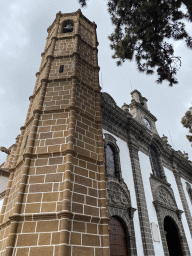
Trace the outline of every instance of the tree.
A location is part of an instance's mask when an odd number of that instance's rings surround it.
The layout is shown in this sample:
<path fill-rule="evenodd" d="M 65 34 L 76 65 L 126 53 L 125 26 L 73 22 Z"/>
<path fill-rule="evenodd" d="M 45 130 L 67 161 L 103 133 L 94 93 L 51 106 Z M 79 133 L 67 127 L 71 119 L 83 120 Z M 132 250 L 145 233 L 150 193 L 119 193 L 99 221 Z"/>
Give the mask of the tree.
<path fill-rule="evenodd" d="M 111 43 L 111 47 L 114 51 L 113 58 L 117 58 L 117 65 L 121 64 L 126 60 L 131 60 L 135 57 L 137 64 L 138 70 L 147 74 L 153 74 L 156 70 L 158 77 L 157 82 L 161 83 L 165 80 L 169 81 L 170 86 L 177 83 L 176 75 L 177 71 L 181 65 L 181 58 L 174 55 L 174 49 L 172 44 L 167 39 L 181 40 L 185 40 L 187 46 L 192 49 L 192 39 L 185 30 L 185 25 L 182 20 L 186 19 L 192 21 L 192 0 L 108 0 L 108 8 L 112 22 L 115 26 L 114 32 L 109 37 Z M 87 0 L 79 0 L 82 7 L 87 4 Z M 186 11 L 183 11 L 182 4 L 186 6 Z"/>
<path fill-rule="evenodd" d="M 182 123 L 184 127 L 189 129 L 189 133 L 192 133 L 192 106 L 185 114 L 181 121 L 181 123 Z M 191 142 L 192 142 L 192 136 L 190 135 L 186 135 L 187 139 Z"/>

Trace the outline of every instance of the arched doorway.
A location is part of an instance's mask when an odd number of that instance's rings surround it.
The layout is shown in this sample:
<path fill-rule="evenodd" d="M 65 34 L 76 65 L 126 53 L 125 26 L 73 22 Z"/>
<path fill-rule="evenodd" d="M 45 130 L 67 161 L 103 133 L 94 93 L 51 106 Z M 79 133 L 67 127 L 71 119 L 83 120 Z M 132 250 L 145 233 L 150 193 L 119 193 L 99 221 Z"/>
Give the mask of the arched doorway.
<path fill-rule="evenodd" d="M 167 247 L 168 245 L 169 255 L 172 256 L 183 256 L 184 254 L 182 248 L 182 246 L 181 241 L 179 236 L 177 224 L 175 222 L 171 217 L 167 216 L 166 216 L 164 220 L 164 229 L 166 233 Z"/>
<path fill-rule="evenodd" d="M 117 217 L 113 216 L 111 217 L 110 218 L 109 227 L 111 230 L 109 234 L 110 250 L 110 256 L 125 256 L 129 255 L 129 243 L 128 238 L 126 235 L 125 229 L 122 223 Z"/>

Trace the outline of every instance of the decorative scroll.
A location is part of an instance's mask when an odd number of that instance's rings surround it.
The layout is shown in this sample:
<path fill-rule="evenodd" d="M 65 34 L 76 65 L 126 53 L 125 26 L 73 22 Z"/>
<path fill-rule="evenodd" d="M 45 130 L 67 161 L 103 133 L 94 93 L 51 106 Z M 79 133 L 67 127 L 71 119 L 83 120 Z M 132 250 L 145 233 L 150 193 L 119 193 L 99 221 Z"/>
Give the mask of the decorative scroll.
<path fill-rule="evenodd" d="M 157 197 L 158 201 L 159 201 L 164 204 L 171 207 L 175 207 L 173 208 L 177 207 L 175 201 L 172 196 L 170 192 L 165 188 L 161 186 L 160 186 L 157 192 Z"/>
<path fill-rule="evenodd" d="M 114 182 L 109 182 L 107 185 L 108 203 L 109 204 L 111 204 L 117 207 L 121 207 L 128 208 L 129 205 L 130 207 L 130 202 L 129 197 L 126 192 L 119 184 L 115 184 Z"/>

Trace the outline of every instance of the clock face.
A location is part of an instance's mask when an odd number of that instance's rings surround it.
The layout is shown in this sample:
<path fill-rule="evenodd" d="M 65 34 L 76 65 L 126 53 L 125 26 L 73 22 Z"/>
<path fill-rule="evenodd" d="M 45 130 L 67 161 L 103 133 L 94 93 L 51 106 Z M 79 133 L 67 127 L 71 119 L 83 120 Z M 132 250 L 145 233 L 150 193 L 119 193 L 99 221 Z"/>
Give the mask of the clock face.
<path fill-rule="evenodd" d="M 145 118 L 144 117 L 144 122 L 147 128 L 151 130 L 151 125 L 149 121 Z"/>

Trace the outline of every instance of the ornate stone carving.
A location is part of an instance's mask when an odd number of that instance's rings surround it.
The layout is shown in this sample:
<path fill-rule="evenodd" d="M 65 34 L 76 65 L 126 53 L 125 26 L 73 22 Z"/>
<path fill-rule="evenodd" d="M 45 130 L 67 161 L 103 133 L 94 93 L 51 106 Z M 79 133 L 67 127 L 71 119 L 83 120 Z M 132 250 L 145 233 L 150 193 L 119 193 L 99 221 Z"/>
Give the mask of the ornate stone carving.
<path fill-rule="evenodd" d="M 115 207 L 128 208 L 128 207 L 132 205 L 130 205 L 130 201 L 128 193 L 121 187 L 121 185 L 115 182 L 108 182 L 107 185 L 108 203 L 109 205 L 113 205 L 113 207 Z"/>
<path fill-rule="evenodd" d="M 177 207 L 174 199 L 170 192 L 164 187 L 163 186 L 159 186 L 159 188 L 158 188 L 156 193 L 158 201 L 159 201 L 163 204 L 170 207 L 174 208 Z"/>

